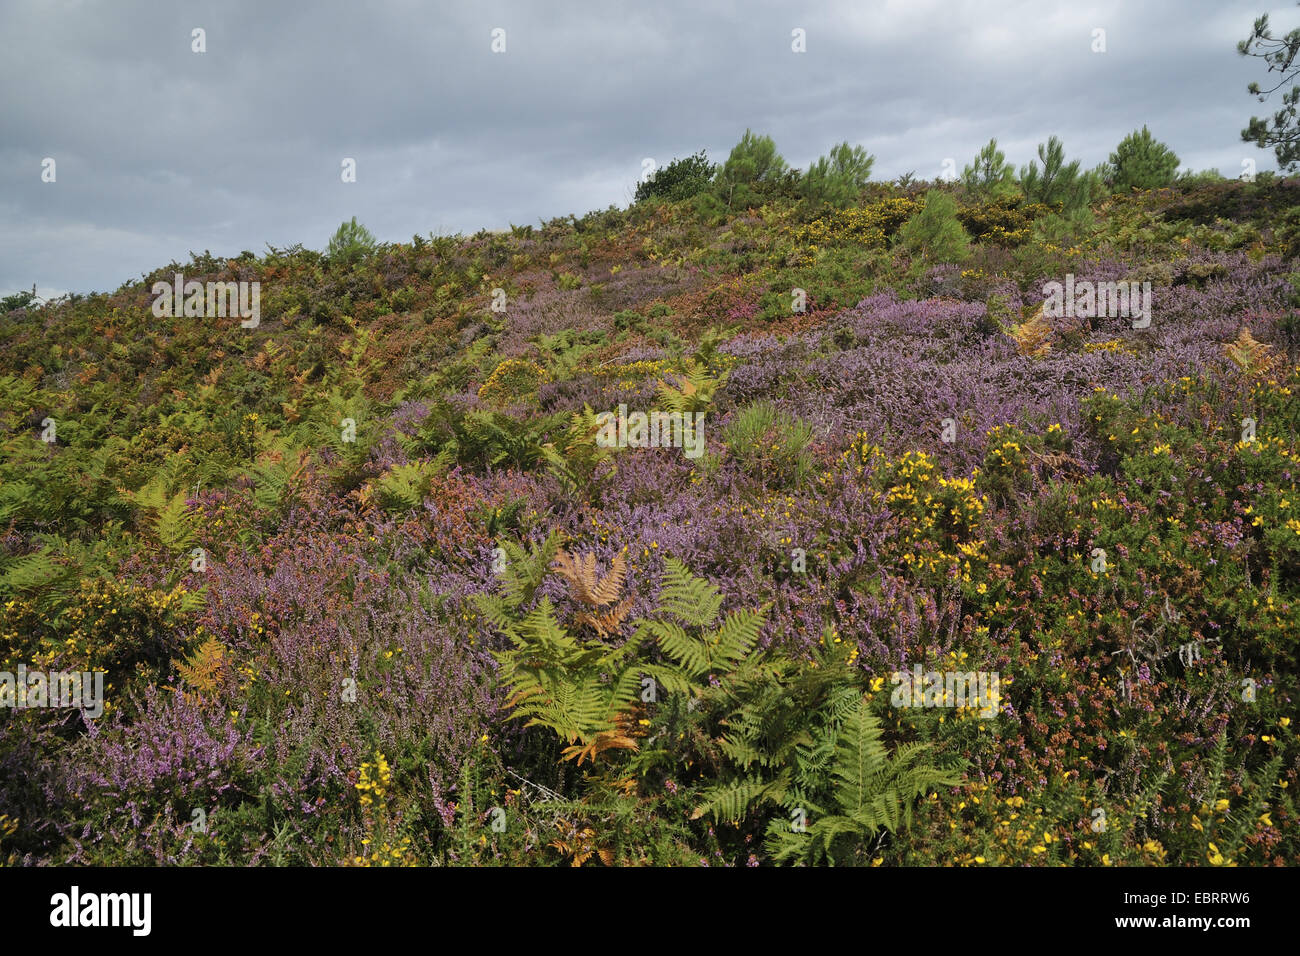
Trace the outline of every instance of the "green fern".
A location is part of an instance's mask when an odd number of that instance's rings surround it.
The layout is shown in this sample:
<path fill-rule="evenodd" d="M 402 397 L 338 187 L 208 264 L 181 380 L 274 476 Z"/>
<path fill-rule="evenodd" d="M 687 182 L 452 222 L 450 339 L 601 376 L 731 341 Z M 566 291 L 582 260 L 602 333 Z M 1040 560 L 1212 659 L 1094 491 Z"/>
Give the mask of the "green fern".
<path fill-rule="evenodd" d="M 594 759 L 607 749 L 638 749 L 633 717 L 638 711 L 643 676 L 652 678 L 669 693 L 697 696 L 705 689 L 700 680 L 716 668 L 733 669 L 757 643 L 766 610 L 732 612 L 716 629 L 704 630 L 715 623 L 722 602 L 716 588 L 690 574 L 680 562 L 669 560 L 661 591 L 665 609 L 674 620 L 640 620 L 631 639 L 614 648 L 595 638 L 585 641 L 574 637 L 560 621 L 550 600 L 544 597 L 535 609 L 522 613 L 553 564 L 559 545 L 558 535 L 552 534 L 543 544 L 526 549 L 509 541 L 501 544 L 508 558 L 499 595 L 475 595 L 477 607 L 487 622 L 509 640 L 511 648 L 496 653 L 513 716 L 549 728 L 570 744 L 565 756 Z M 648 641 L 652 636 L 668 661 L 655 660 Z M 684 622 L 699 634 L 688 633 L 679 622 Z"/>
<path fill-rule="evenodd" d="M 413 462 L 393 467 L 376 482 L 374 487 L 380 506 L 388 511 L 408 511 L 421 505 L 430 490 L 432 480 L 446 472 L 453 460 L 452 454 L 445 450 L 432 461 Z"/>
<path fill-rule="evenodd" d="M 501 591 L 499 599 L 485 596 L 489 607 L 496 608 L 501 602 L 500 613 L 503 617 L 529 603 L 548 572 L 562 543 L 562 538 L 559 532 L 552 531 L 541 544 L 526 547 L 504 538 L 499 545 L 505 557 L 504 565 L 500 571 Z"/>
<path fill-rule="evenodd" d="M 725 384 L 728 374 L 725 370 L 717 375 L 711 375 L 705 366 L 692 362 L 684 373 L 677 377 L 676 382 L 660 381 L 658 388 L 663 405 L 670 412 L 693 413 L 703 411 L 711 406 L 717 393 Z"/>
<path fill-rule="evenodd" d="M 870 713 L 868 701 L 862 697 L 840 730 L 831 773 L 831 796 L 829 812 L 805 806 L 811 817 L 804 831 L 797 831 L 786 818 L 775 819 L 768 827 L 767 848 L 777 862 L 798 862 L 813 865 L 824 862 L 839 863 L 861 861 L 868 845 L 882 830 L 893 834 L 910 824 L 913 804 L 936 787 L 958 785 L 961 776 L 953 769 L 922 762 L 929 748 L 926 744 L 903 744 L 890 754 L 881 740 L 881 729 L 878 719 Z"/>
<path fill-rule="evenodd" d="M 615 447 L 603 447 L 595 441 L 601 429 L 598 417 L 589 405 L 585 405 L 583 411 L 573 415 L 557 449 L 554 442 L 542 445 L 543 457 L 551 471 L 557 476 L 568 491 L 592 498 L 604 485 L 613 474 L 612 468 L 602 473 L 602 465 L 611 459 L 620 450 Z"/>

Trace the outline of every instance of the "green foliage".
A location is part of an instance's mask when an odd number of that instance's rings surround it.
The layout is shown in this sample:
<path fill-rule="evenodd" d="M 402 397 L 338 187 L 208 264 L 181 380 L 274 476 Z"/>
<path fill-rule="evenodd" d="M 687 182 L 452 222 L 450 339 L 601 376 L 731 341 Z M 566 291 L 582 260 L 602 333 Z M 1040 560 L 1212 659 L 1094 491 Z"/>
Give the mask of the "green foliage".
<path fill-rule="evenodd" d="M 910 822 L 915 801 L 933 788 L 958 784 L 961 761 L 925 762 L 928 745 L 903 744 L 891 755 L 881 739 L 882 732 L 850 661 L 856 652 L 828 626 L 813 660 L 797 663 L 777 655 L 729 680 L 715 698 L 724 701 L 721 782 L 703 789 L 694 815 L 711 817 L 721 823 L 739 824 L 766 808 L 781 808 L 766 822 L 767 849 L 777 861 L 805 863 L 864 863 L 871 842 L 882 830 L 895 833 Z"/>
<path fill-rule="evenodd" d="M 531 602 L 536 591 L 546 576 L 562 543 L 562 537 L 556 532 L 552 532 L 539 544 L 530 544 L 526 547 L 504 538 L 499 544 L 505 556 L 504 564 L 499 571 L 501 605 L 491 604 L 496 613 L 516 612 Z"/>
<path fill-rule="evenodd" d="M 540 559 L 557 550 L 549 538 L 547 544 L 527 555 L 518 547 L 506 548 L 512 563 L 523 558 L 526 567 L 512 571 L 501 595 L 475 595 L 475 602 L 484 618 L 510 641 L 512 648 L 495 653 L 510 697 L 507 703 L 513 718 L 550 729 L 568 743 L 566 759 L 592 759 L 609 750 L 637 750 L 634 716 L 645 673 L 671 693 L 691 693 L 715 668 L 734 667 L 744 659 L 758 639 L 764 611 L 736 611 L 714 628 L 722 600 L 716 588 L 690 574 L 678 561 L 667 559 L 660 598 L 664 616 L 639 622 L 635 636 L 618 647 L 573 636 L 559 621 L 550 598 L 545 596 L 532 611 L 522 612 L 522 605 L 540 583 Z M 649 660 L 642 645 L 651 636 L 671 663 L 666 665 Z"/>
<path fill-rule="evenodd" d="M 1274 231 L 1274 240 L 1278 247 L 1281 255 L 1287 259 L 1295 259 L 1300 258 L 1300 207 L 1294 207 L 1280 217 Z"/>
<path fill-rule="evenodd" d="M 901 249 L 930 263 L 955 263 L 963 261 L 969 256 L 970 238 L 957 216 L 957 204 L 946 192 L 932 190 L 926 194 L 924 207 L 904 224 L 898 236 L 898 244 Z"/>
<path fill-rule="evenodd" d="M 777 487 L 796 485 L 802 482 L 813 469 L 811 449 L 813 431 L 811 426 L 777 409 L 771 402 L 763 401 L 749 406 L 738 412 L 724 430 L 724 440 L 731 456 L 744 473 L 765 484 Z"/>
<path fill-rule="evenodd" d="M 1116 191 L 1127 192 L 1131 189 L 1143 190 L 1166 187 L 1173 183 L 1180 159 L 1168 147 L 1154 138 L 1145 124 L 1140 131 L 1135 131 L 1121 141 L 1108 160 L 1112 186 Z"/>
<path fill-rule="evenodd" d="M 725 384 L 728 374 L 726 370 L 716 375 L 711 374 L 706 366 L 692 362 L 682 374 L 674 377 L 675 384 L 668 381 L 661 381 L 658 385 L 660 397 L 665 409 L 671 412 L 693 413 L 705 411 L 711 406 L 717 393 Z"/>
<path fill-rule="evenodd" d="M 1051 136 L 1047 143 L 1038 145 L 1038 155 L 1041 166 L 1032 162 L 1021 168 L 1020 185 L 1029 201 L 1051 206 L 1059 204 L 1067 213 L 1089 203 L 1091 191 L 1091 175 L 1081 171 L 1079 159 L 1065 163 L 1063 145 L 1057 136 Z"/>
<path fill-rule="evenodd" d="M 557 447 L 555 443 L 547 443 L 541 447 L 548 466 L 558 477 L 569 491 L 592 499 L 613 475 L 613 458 L 621 450 L 615 446 L 602 446 L 596 441 L 602 426 L 597 416 L 589 405 L 584 405 L 584 411 L 574 414 Z"/>
<path fill-rule="evenodd" d="M 375 483 L 375 493 L 380 507 L 390 511 L 408 511 L 419 506 L 429 493 L 431 481 L 446 471 L 453 461 L 452 449 L 446 449 L 437 459 L 427 462 L 415 462 L 394 466 Z"/>
<path fill-rule="evenodd" d="M 342 223 L 328 243 L 326 254 L 331 264 L 343 267 L 352 267 L 375 252 L 376 244 L 375 237 L 353 216 L 350 221 Z"/>
<path fill-rule="evenodd" d="M 635 193 L 634 202 L 642 202 L 648 199 L 657 198 L 672 202 L 689 199 L 708 188 L 717 170 L 716 165 L 708 161 L 705 151 L 701 151 L 688 157 L 675 159 L 666 166 L 658 169 L 648 178 L 638 183 Z"/>
<path fill-rule="evenodd" d="M 980 150 L 972 164 L 964 167 L 961 178 L 964 186 L 980 199 L 999 200 L 1013 196 L 1017 191 L 1014 165 L 1007 161 L 1004 153 L 998 149 L 996 137 Z"/>
<path fill-rule="evenodd" d="M 1226 182 L 1225 178 L 1217 169 L 1211 168 L 1199 171 L 1184 170 L 1175 177 L 1175 184 L 1185 188 L 1189 187 L 1193 188 L 1208 184 Z"/>
<path fill-rule="evenodd" d="M 860 146 L 851 146 L 847 141 L 832 148 L 828 155 L 822 157 L 809 167 L 800 184 L 800 189 L 805 198 L 815 203 L 824 203 L 840 209 L 856 202 L 869 179 L 874 159 Z"/>
<path fill-rule="evenodd" d="M 21 290 L 11 295 L 0 298 L 0 314 L 4 314 L 14 310 L 26 308 L 36 301 L 36 297 L 33 291 Z"/>
<path fill-rule="evenodd" d="M 470 413 L 461 420 L 457 442 L 459 460 L 490 466 L 509 464 L 521 470 L 526 470 L 546 460 L 545 437 L 549 431 L 558 426 L 567 417 L 561 414 L 537 418 L 527 417 L 520 418 L 499 411 L 476 411 Z"/>
<path fill-rule="evenodd" d="M 733 148 L 726 161 L 718 171 L 714 184 L 714 191 L 729 210 L 760 204 L 763 188 L 781 183 L 785 178 L 788 168 L 786 162 L 776 149 L 774 141 L 768 136 L 757 136 L 747 129 L 740 142 Z"/>
<path fill-rule="evenodd" d="M 1032 228 L 1032 235 L 1037 242 L 1065 247 L 1073 244 L 1078 240 L 1091 234 L 1094 229 L 1096 218 L 1087 206 L 1082 206 L 1065 213 L 1050 213 L 1036 220 Z"/>
<path fill-rule="evenodd" d="M 830 800 L 802 808 L 812 816 L 804 830 L 796 831 L 789 820 L 774 820 L 768 830 L 769 850 L 777 862 L 865 864 L 869 843 L 882 829 L 894 835 L 910 823 L 915 802 L 936 788 L 958 785 L 961 776 L 953 769 L 923 762 L 930 746 L 916 743 L 900 745 L 892 755 L 884 744 L 879 720 L 871 713 L 866 698 L 860 699 L 839 726 L 829 777 Z M 821 756 L 811 749 L 796 752 L 799 764 L 807 764 Z"/>
<path fill-rule="evenodd" d="M 174 457 L 146 484 L 134 492 L 124 490 L 124 497 L 133 503 L 139 511 L 149 514 L 153 531 L 158 541 L 166 548 L 173 551 L 181 551 L 188 547 L 196 532 L 195 517 L 188 509 L 186 503 L 187 495 L 184 489 L 173 491 L 177 484 L 175 475 L 182 460 Z"/>
<path fill-rule="evenodd" d="M 1242 140 L 1264 149 L 1273 148 L 1279 167 L 1284 170 L 1294 169 L 1300 162 L 1300 124 L 1297 120 L 1297 108 L 1300 103 L 1300 86 L 1295 83 L 1300 71 L 1296 56 L 1300 51 L 1300 26 L 1283 36 L 1275 36 L 1270 29 L 1268 13 L 1255 19 L 1250 36 L 1237 44 L 1240 55 L 1263 59 L 1268 66 L 1268 74 L 1278 73 L 1277 84 L 1263 90 L 1257 82 L 1251 82 L 1247 90 L 1262 103 L 1273 93 L 1291 83 L 1291 87 L 1282 95 L 1279 108 L 1271 118 L 1251 117 L 1247 128 L 1241 131 Z"/>
<path fill-rule="evenodd" d="M 625 718 L 640 690 L 640 675 L 629 659 L 636 646 L 628 642 L 614 649 L 598 641 L 584 641 L 571 635 L 557 620 L 551 600 L 544 596 L 538 606 L 517 620 L 489 597 L 476 595 L 476 603 L 485 618 L 508 638 L 513 649 L 496 653 L 502 680 L 510 695 L 506 703 L 514 718 L 527 720 L 525 726 L 544 726 L 571 745 L 566 753 L 579 757 L 590 747 L 635 749 L 636 743 L 626 734 Z"/>
<path fill-rule="evenodd" d="M 757 643 L 766 615 L 766 609 L 731 611 L 715 629 L 722 603 L 722 596 L 716 587 L 693 575 L 679 560 L 667 558 L 659 598 L 661 615 L 643 622 L 645 632 L 654 637 L 659 648 L 675 665 L 676 670 L 656 668 L 652 671 L 669 691 L 700 690 L 698 682 L 724 672 L 734 672 L 742 666 Z"/>

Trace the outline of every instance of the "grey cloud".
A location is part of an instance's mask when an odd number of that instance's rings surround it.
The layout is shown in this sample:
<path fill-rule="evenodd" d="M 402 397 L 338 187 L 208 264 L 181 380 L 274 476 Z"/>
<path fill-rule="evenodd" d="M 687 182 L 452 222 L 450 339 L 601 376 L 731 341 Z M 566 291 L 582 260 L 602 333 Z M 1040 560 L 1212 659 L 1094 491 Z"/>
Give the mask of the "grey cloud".
<path fill-rule="evenodd" d="M 687 0 L 646 3 L 263 3 L 31 2 L 0 7 L 0 33 L 8 40 L 0 68 L 0 294 L 21 288 L 109 290 L 194 249 L 229 254 L 298 242 L 320 249 L 339 221 L 355 215 L 382 239 L 404 242 L 414 233 L 476 231 L 627 203 L 645 156 L 662 163 L 704 147 L 719 160 L 747 127 L 770 133 L 793 166 L 803 166 L 844 138 L 876 153 L 876 176 L 937 176 L 946 157 L 962 165 L 993 135 L 1019 166 L 1053 132 L 1089 167 L 1103 160 L 1122 136 L 1145 123 L 1189 165 L 1237 175 L 1246 156 L 1271 169 L 1271 156 L 1238 140 L 1249 115 L 1264 112 L 1244 91 L 1263 71 L 1233 49 L 1261 10 L 1254 2 L 1188 0 L 1127 4 L 882 2 L 701 4 Z M 58 162 L 58 183 L 40 182 L 40 161 L 48 155 Z M 339 182 L 342 157 L 358 160 L 358 183 Z M 790 53 L 791 29 L 806 29 L 808 53 Z M 207 53 L 190 52 L 190 30 L 206 29 Z M 489 51 L 492 28 L 506 29 L 507 53 Z M 1106 30 L 1107 53 L 1089 49 L 1096 28 Z M 1295 8 L 1279 8 L 1274 19 L 1290 28 Z"/>

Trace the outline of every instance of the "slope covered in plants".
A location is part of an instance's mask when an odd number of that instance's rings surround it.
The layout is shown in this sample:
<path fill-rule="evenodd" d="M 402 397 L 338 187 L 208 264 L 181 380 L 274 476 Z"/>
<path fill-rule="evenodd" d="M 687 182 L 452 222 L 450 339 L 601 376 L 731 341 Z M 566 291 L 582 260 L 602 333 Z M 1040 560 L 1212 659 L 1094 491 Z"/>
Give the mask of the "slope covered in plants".
<path fill-rule="evenodd" d="M 1030 196 L 999 171 L 954 185 L 867 184 L 870 161 L 844 147 L 811 180 L 751 158 L 713 173 L 696 157 L 632 206 L 497 233 L 193 258 L 118 289 L 0 315 L 0 670 L 104 671 L 105 712 L 0 708 L 0 859 L 13 863 L 490 864 L 1265 864 L 1297 862 L 1295 693 L 1300 622 L 1300 342 L 1295 184 L 1185 178 L 1159 190 Z M 153 284 L 184 280 L 260 283 L 261 318 L 155 315 Z M 1150 282 L 1150 320 L 1043 311 L 1045 283 Z M 900 706 L 898 679 L 921 670 L 997 675 L 992 707 Z M 620 408 L 698 420 L 702 454 L 600 437 Z"/>

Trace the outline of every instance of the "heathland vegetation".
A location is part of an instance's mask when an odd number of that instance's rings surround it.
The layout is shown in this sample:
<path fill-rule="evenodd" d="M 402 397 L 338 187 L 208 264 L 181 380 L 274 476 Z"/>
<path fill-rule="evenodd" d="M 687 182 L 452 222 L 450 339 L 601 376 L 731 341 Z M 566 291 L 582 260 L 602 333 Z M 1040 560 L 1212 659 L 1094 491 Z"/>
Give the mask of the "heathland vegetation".
<path fill-rule="evenodd" d="M 103 714 L 40 705 L 0 708 L 0 863 L 154 864 L 1233 865 L 1296 863 L 1300 751 L 1293 722 L 1300 665 L 1300 189 L 1293 180 L 1178 174 L 1178 158 L 1143 128 L 1087 170 L 1052 136 L 1018 172 L 992 140 L 952 181 L 870 181 L 874 158 L 844 142 L 801 173 L 752 132 L 717 166 L 698 152 L 642 181 L 633 205 L 496 232 L 379 242 L 352 219 L 321 254 L 301 246 L 171 263 L 114 291 L 39 305 L 19 294 L 0 313 L 0 672 L 104 672 Z M 259 321 L 152 310 L 152 286 L 183 281 L 259 284 Z M 1045 314 L 1044 284 L 1150 283 L 1150 323 L 1088 306 Z M 644 422 L 697 422 L 698 453 L 632 432 Z M 952 700 L 954 673 L 980 696 Z"/>

